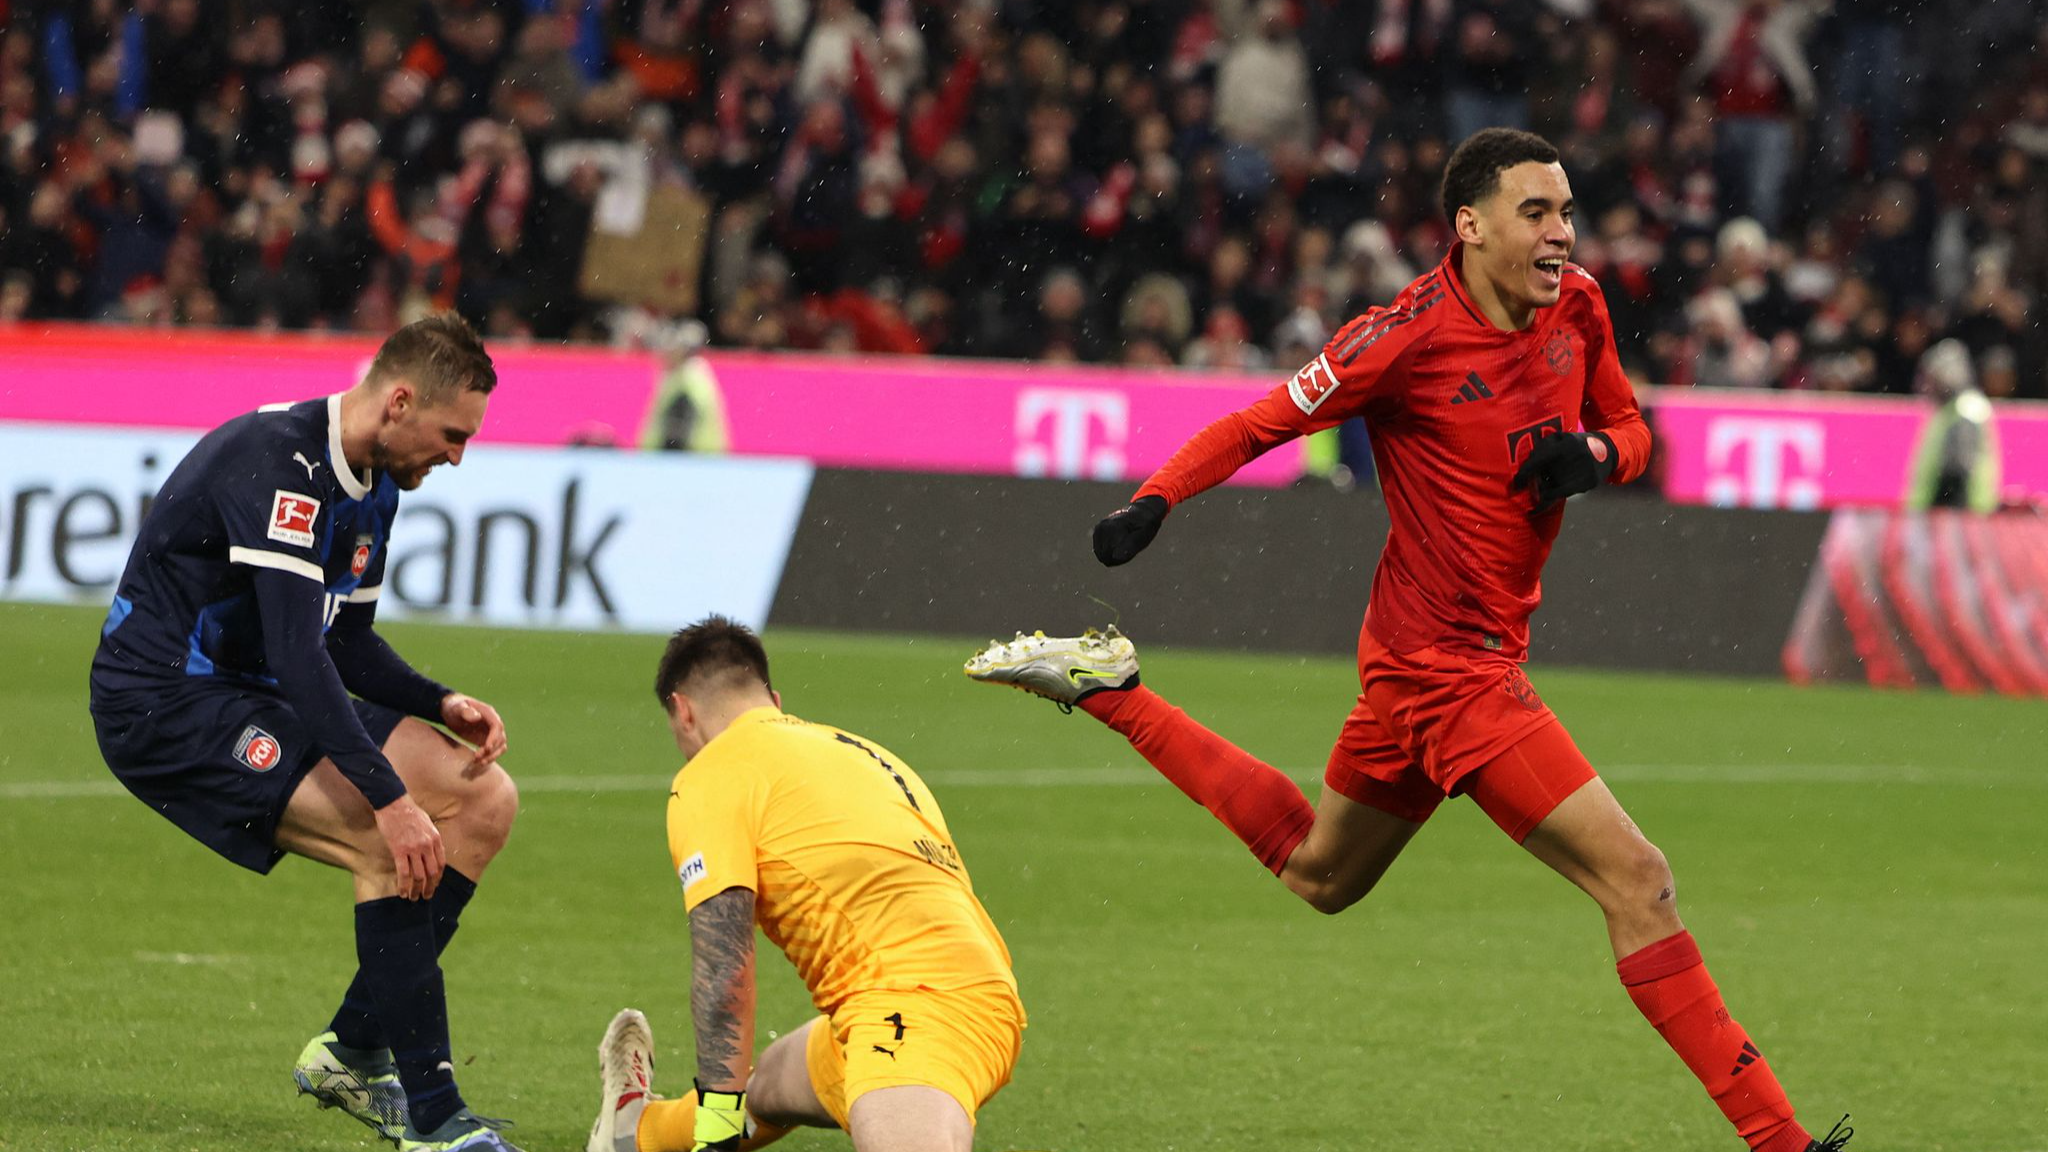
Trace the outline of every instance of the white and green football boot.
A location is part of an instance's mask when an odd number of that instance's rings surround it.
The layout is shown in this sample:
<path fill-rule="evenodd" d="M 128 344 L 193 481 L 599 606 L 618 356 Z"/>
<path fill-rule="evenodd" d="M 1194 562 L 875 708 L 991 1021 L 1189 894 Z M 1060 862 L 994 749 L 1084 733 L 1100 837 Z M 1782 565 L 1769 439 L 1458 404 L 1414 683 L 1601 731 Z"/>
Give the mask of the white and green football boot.
<path fill-rule="evenodd" d="M 650 1023 L 640 1011 L 629 1008 L 621 1010 L 610 1022 L 598 1049 L 602 1094 L 600 1109 L 587 1141 L 586 1152 L 635 1152 L 638 1122 L 649 1100 L 659 1099 L 652 1093 L 653 1047 Z"/>
<path fill-rule="evenodd" d="M 984 682 L 1006 684 L 1048 699 L 1066 711 L 1093 692 L 1131 688 L 1138 683 L 1139 666 L 1133 643 L 1112 625 L 1102 631 L 1090 629 L 1078 637 L 1047 637 L 1043 632 L 1019 633 L 1010 642 L 992 641 L 968 660 L 963 670 L 970 678 Z"/>
<path fill-rule="evenodd" d="M 311 1039 L 298 1058 L 292 1076 L 301 1094 L 312 1096 L 322 1109 L 337 1108 L 368 1126 L 381 1137 L 393 1143 L 399 1143 L 407 1121 L 407 1099 L 389 1049 L 364 1054 L 339 1045 L 336 1034 L 330 1030 Z"/>

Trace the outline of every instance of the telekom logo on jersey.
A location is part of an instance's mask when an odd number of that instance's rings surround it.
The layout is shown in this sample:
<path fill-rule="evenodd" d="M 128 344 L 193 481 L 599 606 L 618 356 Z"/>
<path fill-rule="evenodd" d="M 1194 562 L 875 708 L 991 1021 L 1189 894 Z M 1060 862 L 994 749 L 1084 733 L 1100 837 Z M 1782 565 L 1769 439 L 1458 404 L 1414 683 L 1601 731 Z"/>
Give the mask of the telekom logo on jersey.
<path fill-rule="evenodd" d="M 1714 505 L 1765 508 L 1815 509 L 1824 504 L 1826 430 L 1820 420 L 1746 415 L 1717 416 L 1708 423 L 1706 439 L 1706 499 Z"/>
<path fill-rule="evenodd" d="M 1014 423 L 1016 439 L 1014 465 L 1019 476 L 1114 480 L 1124 477 L 1130 421 L 1128 396 L 1120 392 L 1090 389 L 1027 387 L 1019 392 Z"/>

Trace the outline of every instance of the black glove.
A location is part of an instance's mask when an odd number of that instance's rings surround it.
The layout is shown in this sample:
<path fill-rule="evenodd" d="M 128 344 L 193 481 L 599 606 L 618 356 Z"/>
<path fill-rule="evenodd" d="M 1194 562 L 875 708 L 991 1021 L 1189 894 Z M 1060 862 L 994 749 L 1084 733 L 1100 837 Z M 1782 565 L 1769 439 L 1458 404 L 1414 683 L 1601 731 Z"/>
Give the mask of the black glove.
<path fill-rule="evenodd" d="M 1160 495 L 1143 496 L 1106 517 L 1097 524 L 1093 533 L 1093 547 L 1096 557 L 1105 566 L 1119 566 L 1129 561 L 1147 546 L 1157 534 L 1170 505 Z"/>
<path fill-rule="evenodd" d="M 1534 485 L 1537 511 L 1546 510 L 1553 502 L 1594 489 L 1613 472 L 1616 456 L 1614 444 L 1604 433 L 1556 433 L 1538 440 L 1513 476 L 1512 487 L 1518 491 Z M 1596 438 L 1602 442 L 1606 451 L 1605 459 L 1596 459 L 1589 442 Z"/>

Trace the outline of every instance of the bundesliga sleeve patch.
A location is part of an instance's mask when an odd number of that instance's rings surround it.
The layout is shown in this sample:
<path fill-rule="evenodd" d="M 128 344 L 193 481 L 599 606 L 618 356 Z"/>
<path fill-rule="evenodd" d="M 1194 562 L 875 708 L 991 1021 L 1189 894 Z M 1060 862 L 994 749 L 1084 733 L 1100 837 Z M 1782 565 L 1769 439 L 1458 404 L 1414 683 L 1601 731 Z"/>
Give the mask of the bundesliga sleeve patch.
<path fill-rule="evenodd" d="M 267 534 L 269 539 L 297 547 L 311 548 L 315 543 L 314 525 L 322 503 L 310 497 L 277 489 L 274 493 Z"/>
<path fill-rule="evenodd" d="M 678 870 L 678 875 L 682 888 L 686 891 L 696 883 L 704 879 L 707 871 L 703 855 L 700 851 L 682 863 Z"/>
<path fill-rule="evenodd" d="M 247 767 L 258 772 L 266 771 L 278 764 L 282 757 L 281 746 L 275 737 L 257 726 L 251 725 L 243 730 L 235 746 L 234 757 Z"/>
<path fill-rule="evenodd" d="M 1325 355 L 1319 355 L 1316 359 L 1303 367 L 1290 379 L 1288 387 L 1291 398 L 1305 414 L 1312 414 L 1337 386 L 1338 381 Z"/>

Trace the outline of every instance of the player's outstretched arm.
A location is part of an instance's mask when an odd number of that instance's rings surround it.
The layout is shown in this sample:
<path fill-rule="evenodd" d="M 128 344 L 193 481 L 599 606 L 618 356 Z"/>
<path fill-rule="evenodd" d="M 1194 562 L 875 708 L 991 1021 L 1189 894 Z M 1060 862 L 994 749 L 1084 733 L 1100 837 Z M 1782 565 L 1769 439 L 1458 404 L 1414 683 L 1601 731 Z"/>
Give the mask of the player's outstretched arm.
<path fill-rule="evenodd" d="M 693 973 L 691 1003 L 696 1042 L 698 1106 L 696 1114 L 695 1151 L 736 1152 L 745 1127 L 744 1091 L 751 1069 L 755 1022 L 755 892 L 744 887 L 731 887 L 699 903 L 690 913 Z"/>
<path fill-rule="evenodd" d="M 325 637 L 325 646 L 345 688 L 354 695 L 429 722 L 442 722 L 443 701 L 453 690 L 421 673 L 393 649 L 374 629 L 375 600 L 364 602 L 354 601 L 343 603 Z"/>
<path fill-rule="evenodd" d="M 320 750 L 368 800 L 398 869 L 399 894 L 411 900 L 431 897 L 445 866 L 444 845 L 431 819 L 407 796 L 403 781 L 364 729 L 324 645 L 321 624 L 325 607 L 325 588 L 315 580 L 292 571 L 259 566 L 252 581 L 262 622 L 267 667 Z"/>
<path fill-rule="evenodd" d="M 325 639 L 328 653 L 347 690 L 364 699 L 391 707 L 423 720 L 440 723 L 474 748 L 469 771 L 474 774 L 496 762 L 507 748 L 506 729 L 497 711 L 486 703 L 453 690 L 418 672 L 373 629 L 375 601 L 347 603 L 342 607 Z"/>
<path fill-rule="evenodd" d="M 1405 367 L 1427 325 L 1410 323 L 1417 313 L 1406 310 L 1371 309 L 1338 332 L 1317 357 L 1261 399 L 1210 424 L 1187 441 L 1136 493 L 1131 503 L 1098 523 L 1093 540 L 1097 558 L 1108 567 L 1126 563 L 1152 541 L 1170 508 L 1228 479 L 1244 466 L 1281 443 L 1334 426 L 1392 394 L 1404 377 Z"/>
<path fill-rule="evenodd" d="M 1215 421 L 1186 442 L 1140 489 L 1131 502 L 1097 523 L 1092 538 L 1094 554 L 1104 566 L 1126 564 L 1153 541 L 1172 506 L 1228 479 L 1240 468 L 1272 448 L 1303 433 L 1292 425 L 1283 409 L 1271 395 L 1253 405 Z"/>

